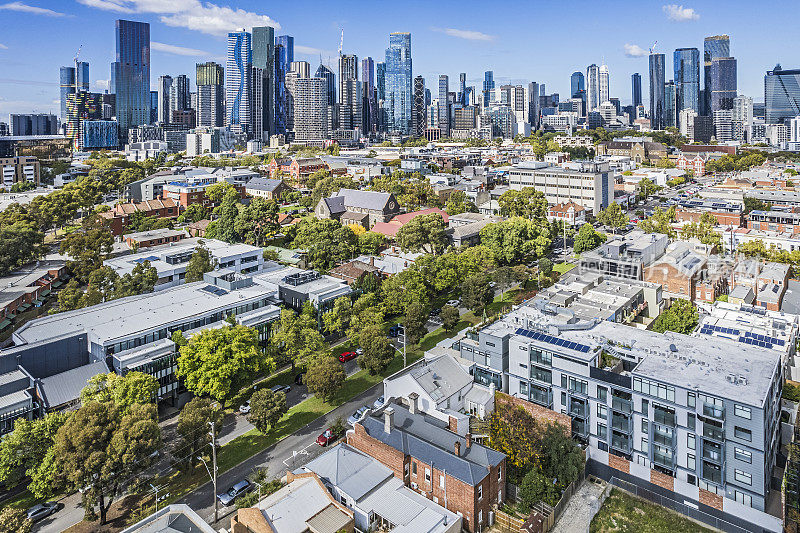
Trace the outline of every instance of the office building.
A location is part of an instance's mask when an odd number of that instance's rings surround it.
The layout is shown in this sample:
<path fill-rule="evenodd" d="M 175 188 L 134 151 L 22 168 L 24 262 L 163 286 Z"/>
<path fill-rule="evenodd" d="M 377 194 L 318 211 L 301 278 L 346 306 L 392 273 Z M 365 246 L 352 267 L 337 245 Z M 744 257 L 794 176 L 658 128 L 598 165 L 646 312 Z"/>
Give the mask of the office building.
<path fill-rule="evenodd" d="M 315 73 L 314 77 L 318 78 L 322 78 L 326 80 L 326 97 L 327 105 L 331 106 L 336 104 L 336 84 L 334 72 L 324 64 L 321 63 Z"/>
<path fill-rule="evenodd" d="M 158 111 L 159 107 L 158 102 L 159 95 L 158 91 L 150 91 L 150 124 L 155 124 L 158 120 Z"/>
<path fill-rule="evenodd" d="M 585 90 L 585 78 L 582 72 L 578 71 L 573 72 L 570 78 L 570 94 L 572 98 L 580 98 Z"/>
<path fill-rule="evenodd" d="M 486 71 L 483 84 L 483 107 L 488 108 L 490 104 L 491 100 L 491 95 L 495 88 L 495 84 L 493 76 L 493 71 Z"/>
<path fill-rule="evenodd" d="M 753 107 L 753 98 L 748 96 L 737 96 L 734 100 L 733 108 L 734 114 L 734 139 L 736 140 L 749 142 L 748 133 L 754 122 Z"/>
<path fill-rule="evenodd" d="M 214 62 L 208 62 L 196 65 L 197 99 L 197 126 L 210 127 L 221 127 L 225 125 L 224 78 L 224 70 L 222 66 Z"/>
<path fill-rule="evenodd" d="M 540 103 L 538 95 L 539 89 L 539 84 L 536 82 L 529 82 L 527 88 L 526 96 L 527 104 L 527 113 L 528 111 L 527 121 L 530 125 L 532 130 L 535 130 L 539 128 L 540 120 Z M 581 85 L 582 83 L 582 73 L 581 75 Z"/>
<path fill-rule="evenodd" d="M 363 105 L 362 98 L 362 85 L 358 79 L 358 60 L 356 55 L 343 54 L 339 58 L 339 129 L 353 131 L 357 130 L 361 131 L 363 123 L 362 118 L 362 109 Z"/>
<path fill-rule="evenodd" d="M 708 36 L 704 40 L 704 101 L 702 105 L 701 114 L 711 114 L 715 111 L 712 100 L 714 77 L 712 71 L 712 61 L 719 58 L 730 58 L 730 39 L 728 35 Z"/>
<path fill-rule="evenodd" d="M 558 167 L 539 162 L 524 162 L 513 166 L 508 172 L 509 187 L 517 191 L 527 187 L 532 187 L 544 194 L 549 204 L 560 204 L 572 202 L 581 206 L 595 214 L 609 205 L 613 201 L 614 189 L 614 179 L 608 163 L 586 162 L 567 162 Z"/>
<path fill-rule="evenodd" d="M 735 129 L 734 122 L 734 113 L 733 109 L 718 109 L 712 113 L 714 136 L 719 143 L 733 141 Z"/>
<path fill-rule="evenodd" d="M 412 130 L 413 96 L 411 41 L 411 34 L 406 32 L 397 32 L 389 34 L 389 46 L 386 50 L 384 107 L 386 116 L 386 130 L 392 133 L 398 133 L 402 135 L 410 134 Z"/>
<path fill-rule="evenodd" d="M 706 101 L 710 102 L 710 107 L 707 114 L 712 114 L 717 111 L 724 110 L 732 110 L 734 101 L 737 96 L 737 62 L 735 58 L 731 57 L 716 57 L 711 61 L 710 72 L 711 77 L 710 84 L 711 88 L 710 99 L 707 95 Z"/>
<path fill-rule="evenodd" d="M 89 91 L 89 66 L 88 62 L 77 62 L 75 66 L 63 67 L 60 68 L 60 119 L 63 124 L 67 121 L 67 108 L 66 110 L 67 95 L 75 93 L 77 91 Z"/>
<path fill-rule="evenodd" d="M 251 69 L 252 65 L 251 34 L 245 31 L 228 33 L 228 41 L 225 82 L 226 92 L 226 125 L 230 126 L 232 130 L 238 133 L 247 133 L 251 122 Z"/>
<path fill-rule="evenodd" d="M 58 131 L 58 120 L 56 116 L 51 114 L 10 114 L 11 136 L 28 136 L 51 135 L 57 135 Z"/>
<path fill-rule="evenodd" d="M 412 128 L 411 135 L 415 137 L 419 138 L 424 136 L 426 122 L 425 83 L 424 77 L 417 75 L 414 79 L 413 106 L 412 107 Z"/>
<path fill-rule="evenodd" d="M 700 111 L 700 77 L 699 52 L 697 48 L 680 48 L 675 50 L 673 59 L 674 61 L 674 80 L 676 88 L 676 106 L 678 114 L 685 109 L 691 109 L 699 113 Z"/>
<path fill-rule="evenodd" d="M 366 57 L 361 61 L 362 71 L 362 96 L 363 98 L 362 111 L 363 132 L 367 133 L 372 133 L 377 131 L 377 103 L 375 85 L 375 79 L 374 62 L 371 57 Z"/>
<path fill-rule="evenodd" d="M 603 64 L 598 68 L 598 106 L 610 100 L 610 89 L 609 70 L 607 65 Z"/>
<path fill-rule="evenodd" d="M 177 112 L 181 112 L 190 109 L 190 86 L 188 77 L 182 74 L 177 76 L 172 80 L 172 84 L 170 88 L 169 107 L 170 118 Z"/>
<path fill-rule="evenodd" d="M 171 99 L 173 79 L 170 75 L 163 75 L 158 78 L 157 84 L 158 102 L 158 122 L 162 124 L 167 124 L 170 122 L 171 112 L 170 97 Z"/>
<path fill-rule="evenodd" d="M 466 77 L 466 73 L 459 73 L 459 89 L 457 95 L 456 103 L 458 103 L 463 106 L 468 105 L 466 101 L 467 97 Z"/>
<path fill-rule="evenodd" d="M 639 73 L 635 73 L 631 75 L 632 105 L 635 108 L 642 104 L 641 76 Z"/>
<path fill-rule="evenodd" d="M 251 116 L 255 118 L 254 123 L 254 133 L 259 131 L 259 140 L 265 140 L 275 132 L 274 113 L 276 88 L 275 83 L 275 41 L 274 28 L 269 26 L 252 27 L 252 62 L 253 68 L 261 70 L 253 73 L 259 77 L 253 83 L 259 85 L 260 93 L 257 98 L 253 98 L 252 103 Z"/>
<path fill-rule="evenodd" d="M 280 36 L 275 46 L 275 85 L 274 122 L 276 134 L 286 134 L 287 107 L 285 82 L 287 73 L 289 72 L 290 64 L 289 56 L 293 56 L 293 50 L 287 50 L 288 39 L 282 38 L 287 36 Z"/>
<path fill-rule="evenodd" d="M 652 130 L 662 130 L 666 127 L 665 114 L 665 55 L 652 53 L 649 56 L 649 77 L 650 121 Z"/>
<path fill-rule="evenodd" d="M 671 80 L 664 85 L 663 127 L 678 127 L 677 112 L 676 106 L 677 104 L 676 88 L 673 80 Z"/>
<path fill-rule="evenodd" d="M 116 115 L 120 130 L 122 140 L 126 140 L 129 128 L 150 123 L 150 27 L 148 23 L 123 20 L 116 20 L 116 60 L 112 65 L 111 90 L 116 96 Z"/>
<path fill-rule="evenodd" d="M 439 76 L 438 85 L 438 113 L 439 119 L 438 126 L 442 137 L 449 137 L 450 127 L 450 117 L 448 97 L 449 87 L 449 77 L 443 74 Z"/>
<path fill-rule="evenodd" d="M 587 107 L 587 112 L 597 110 L 601 102 L 599 101 L 600 95 L 599 93 L 600 89 L 600 71 L 596 64 L 592 64 L 587 68 L 586 81 Z M 542 89 L 544 89 L 544 85 L 542 85 Z"/>
<path fill-rule="evenodd" d="M 81 151 L 100 150 L 115 150 L 119 148 L 118 129 L 116 121 L 106 120 L 82 120 L 80 123 L 81 133 L 79 138 L 80 142 L 77 148 Z"/>
<path fill-rule="evenodd" d="M 778 63 L 774 69 L 766 73 L 764 80 L 765 120 L 767 124 L 781 124 L 786 120 L 800 115 L 800 69 L 784 70 Z"/>

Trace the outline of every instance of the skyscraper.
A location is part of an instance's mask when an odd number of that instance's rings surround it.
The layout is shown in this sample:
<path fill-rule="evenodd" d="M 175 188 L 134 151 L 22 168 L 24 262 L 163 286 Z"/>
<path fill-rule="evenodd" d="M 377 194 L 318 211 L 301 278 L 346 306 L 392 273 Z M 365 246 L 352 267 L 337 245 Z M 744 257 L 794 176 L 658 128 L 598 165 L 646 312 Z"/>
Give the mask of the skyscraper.
<path fill-rule="evenodd" d="M 683 109 L 691 109 L 699 113 L 700 109 L 700 85 L 699 52 L 698 48 L 680 48 L 675 50 L 674 55 L 674 80 L 676 88 L 677 101 L 676 106 L 678 115 Z"/>
<path fill-rule="evenodd" d="M 172 117 L 175 111 L 183 111 L 190 108 L 190 94 L 189 80 L 186 75 L 182 74 L 174 77 L 170 91 L 169 107 L 170 111 L 170 122 L 172 122 Z"/>
<path fill-rule="evenodd" d="M 171 110 L 170 101 L 172 89 L 173 79 L 170 75 L 163 75 L 158 78 L 157 84 L 158 104 L 157 122 L 164 124 L 168 124 L 171 120 Z"/>
<path fill-rule="evenodd" d="M 570 97 L 575 98 L 582 97 L 580 92 L 585 91 L 585 80 L 584 76 L 582 72 L 577 71 L 573 72 L 570 78 Z"/>
<path fill-rule="evenodd" d="M 733 109 L 733 102 L 737 95 L 737 62 L 735 58 L 729 57 L 716 57 L 712 59 L 710 72 L 711 80 L 711 87 L 710 112 Z"/>
<path fill-rule="evenodd" d="M 416 137 L 423 137 L 425 132 L 426 122 L 426 107 L 425 96 L 426 90 L 424 77 L 417 75 L 414 79 L 413 104 L 412 109 L 412 130 L 411 134 Z"/>
<path fill-rule="evenodd" d="M 664 54 L 651 53 L 649 56 L 649 96 L 650 114 L 651 130 L 661 130 L 665 128 L 664 88 L 665 86 L 665 58 Z"/>
<path fill-rule="evenodd" d="M 708 115 L 712 113 L 712 76 L 711 70 L 713 60 L 717 58 L 725 58 L 730 57 L 730 40 L 728 35 L 719 35 L 704 38 L 704 101 L 701 106 L 701 114 Z"/>
<path fill-rule="evenodd" d="M 607 65 L 604 64 L 599 67 L 598 73 L 599 73 L 598 91 L 599 97 L 598 106 L 610 100 L 610 89 L 609 70 Z"/>
<path fill-rule="evenodd" d="M 244 31 L 228 33 L 228 44 L 225 82 L 226 92 L 226 124 L 235 131 L 242 132 L 248 132 L 251 120 L 251 72 L 252 62 L 251 33 Z"/>
<path fill-rule="evenodd" d="M 374 66 L 374 62 L 371 57 L 367 57 L 362 60 L 362 81 L 363 105 L 362 118 L 364 126 L 364 132 L 372 132 L 377 131 L 377 103 L 375 85 Z"/>
<path fill-rule="evenodd" d="M 402 134 L 410 134 L 412 130 L 412 117 L 413 97 L 411 41 L 411 34 L 407 32 L 396 32 L 389 35 L 389 46 L 386 50 L 385 81 L 385 90 L 386 130 Z"/>
<path fill-rule="evenodd" d="M 258 120 L 252 121 L 255 127 L 260 126 L 261 136 L 269 136 L 275 132 L 275 125 L 274 121 L 276 88 L 275 83 L 275 41 L 274 28 L 267 26 L 252 28 L 252 68 L 260 70 L 251 72 L 259 76 L 260 80 L 254 80 L 254 85 L 257 81 L 261 88 L 260 97 L 253 100 L 253 108 L 251 112 L 252 117 Z"/>
<path fill-rule="evenodd" d="M 214 62 L 208 62 L 196 65 L 197 101 L 197 126 L 219 127 L 224 126 L 225 109 L 224 102 L 224 71 L 222 66 Z"/>
<path fill-rule="evenodd" d="M 676 88 L 673 80 L 671 80 L 664 85 L 664 115 L 663 119 L 664 119 L 663 127 L 678 127 L 678 123 L 676 105 Z"/>
<path fill-rule="evenodd" d="M 360 82 L 358 80 L 358 59 L 356 55 L 347 54 L 339 55 L 339 125 L 341 129 L 349 130 L 362 129 L 362 90 Z"/>
<path fill-rule="evenodd" d="M 599 92 L 600 88 L 599 83 L 599 69 L 596 64 L 592 64 L 587 68 L 586 81 L 587 103 L 587 112 L 594 111 L 598 108 L 600 103 L 599 98 L 600 97 Z"/>
<path fill-rule="evenodd" d="M 277 37 L 277 44 L 283 46 L 285 50 L 286 58 L 287 65 L 294 62 L 294 37 L 287 35 L 282 35 Z"/>
<path fill-rule="evenodd" d="M 67 99 L 69 94 L 74 94 L 76 81 L 75 76 L 75 67 L 60 67 L 60 121 L 65 124 L 68 118 L 67 109 Z"/>
<path fill-rule="evenodd" d="M 639 73 L 638 73 L 634 73 L 631 77 L 632 100 L 632 104 L 634 108 L 637 106 L 642 104 L 641 76 Z"/>
<path fill-rule="evenodd" d="M 483 85 L 483 107 L 488 108 L 490 104 L 492 91 L 495 89 L 495 83 L 493 77 L 493 71 L 486 71 L 484 80 Z"/>
<path fill-rule="evenodd" d="M 439 76 L 438 87 L 438 105 L 439 127 L 441 137 L 449 137 L 449 107 L 448 103 L 449 81 L 449 77 L 443 74 Z"/>
<path fill-rule="evenodd" d="M 539 93 L 539 84 L 536 82 L 530 82 L 528 85 L 526 99 L 527 99 L 528 119 L 532 130 L 537 129 L 539 125 L 540 109 L 539 102 L 540 104 Z"/>
<path fill-rule="evenodd" d="M 767 72 L 764 79 L 765 121 L 769 124 L 782 124 L 785 120 L 800 115 L 800 69 L 784 70 L 778 63 L 773 70 Z"/>
<path fill-rule="evenodd" d="M 158 91 L 150 91 L 150 118 L 149 123 L 152 124 L 156 123 L 158 119 Z"/>
<path fill-rule="evenodd" d="M 120 142 L 126 141 L 128 128 L 148 123 L 150 118 L 149 96 L 150 74 L 150 28 L 148 23 L 123 20 L 116 20 L 116 61 L 112 63 L 111 90 L 116 96 L 116 111 L 117 119 L 120 129 Z"/>
<path fill-rule="evenodd" d="M 466 77 L 466 73 L 459 73 L 459 88 L 457 101 L 463 106 L 467 106 L 466 97 L 467 99 Z"/>
<path fill-rule="evenodd" d="M 323 64 L 321 63 L 315 73 L 315 77 L 325 79 L 326 83 L 327 105 L 334 105 L 336 102 L 336 88 L 335 75 L 333 71 Z"/>

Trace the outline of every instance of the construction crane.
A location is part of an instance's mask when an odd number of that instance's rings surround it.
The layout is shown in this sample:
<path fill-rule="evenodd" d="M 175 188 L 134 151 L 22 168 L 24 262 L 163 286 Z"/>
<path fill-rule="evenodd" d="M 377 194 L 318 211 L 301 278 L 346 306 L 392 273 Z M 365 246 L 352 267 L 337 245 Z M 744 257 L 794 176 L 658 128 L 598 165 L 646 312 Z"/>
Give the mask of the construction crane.
<path fill-rule="evenodd" d="M 74 81 L 75 93 L 79 93 L 78 72 L 78 62 L 80 53 L 82 49 L 82 43 L 77 50 L 74 59 Z"/>
<path fill-rule="evenodd" d="M 341 35 L 340 42 L 338 50 L 339 56 L 343 55 L 342 54 L 343 48 L 343 41 L 344 31 L 342 27 L 341 31 Z"/>
<path fill-rule="evenodd" d="M 655 51 L 657 43 L 657 39 L 650 48 L 649 50 L 652 55 Z"/>

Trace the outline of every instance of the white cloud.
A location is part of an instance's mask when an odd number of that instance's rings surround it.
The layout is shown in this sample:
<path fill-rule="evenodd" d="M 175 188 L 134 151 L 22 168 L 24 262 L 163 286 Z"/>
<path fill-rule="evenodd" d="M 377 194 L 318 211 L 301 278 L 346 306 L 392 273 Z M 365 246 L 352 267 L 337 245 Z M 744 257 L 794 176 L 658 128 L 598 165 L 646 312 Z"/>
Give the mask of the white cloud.
<path fill-rule="evenodd" d="M 7 50 L 8 48 L 9 47 L 1 43 L 0 44 L 0 49 Z"/>
<path fill-rule="evenodd" d="M 648 53 L 646 50 L 635 44 L 626 43 L 624 46 L 624 52 L 627 57 L 641 57 L 647 55 Z"/>
<path fill-rule="evenodd" d="M 212 3 L 198 0 L 77 0 L 82 4 L 99 9 L 123 13 L 152 13 L 160 15 L 159 20 L 168 26 L 185 28 L 216 36 L 224 36 L 229 32 L 241 28 L 249 28 L 259 26 L 270 26 L 280 30 L 280 25 L 269 16 L 247 11 L 242 9 L 216 5 Z"/>
<path fill-rule="evenodd" d="M 434 27 L 432 30 L 454 37 L 468 40 L 479 41 L 492 41 L 495 37 L 478 31 L 457 29 L 453 28 L 438 28 Z"/>
<path fill-rule="evenodd" d="M 183 47 L 159 42 L 151 41 L 151 50 L 175 55 L 196 57 L 197 56 L 209 56 L 213 54 L 202 50 Z"/>
<path fill-rule="evenodd" d="M 678 22 L 683 22 L 700 19 L 700 15 L 692 8 L 684 7 L 683 5 L 671 4 L 662 6 L 662 9 L 670 20 Z"/>
<path fill-rule="evenodd" d="M 0 5 L 0 10 L 8 10 L 52 17 L 65 17 L 70 15 L 49 9 L 33 6 L 17 1 Z"/>
<path fill-rule="evenodd" d="M 106 80 L 100 79 L 99 80 L 95 80 L 94 85 L 95 88 L 101 89 L 106 90 L 104 89 L 109 89 L 110 85 L 110 80 Z"/>

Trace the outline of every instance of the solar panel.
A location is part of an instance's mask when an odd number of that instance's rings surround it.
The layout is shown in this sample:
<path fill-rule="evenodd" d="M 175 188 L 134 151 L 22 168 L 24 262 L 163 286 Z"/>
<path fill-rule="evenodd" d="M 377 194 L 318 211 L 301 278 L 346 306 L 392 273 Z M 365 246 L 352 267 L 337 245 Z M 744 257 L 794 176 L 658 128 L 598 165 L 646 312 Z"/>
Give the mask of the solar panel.
<path fill-rule="evenodd" d="M 592 350 L 589 346 L 562 339 L 546 334 L 521 328 L 517 328 L 516 334 L 525 336 L 532 339 L 577 351 L 583 353 L 588 353 Z"/>

